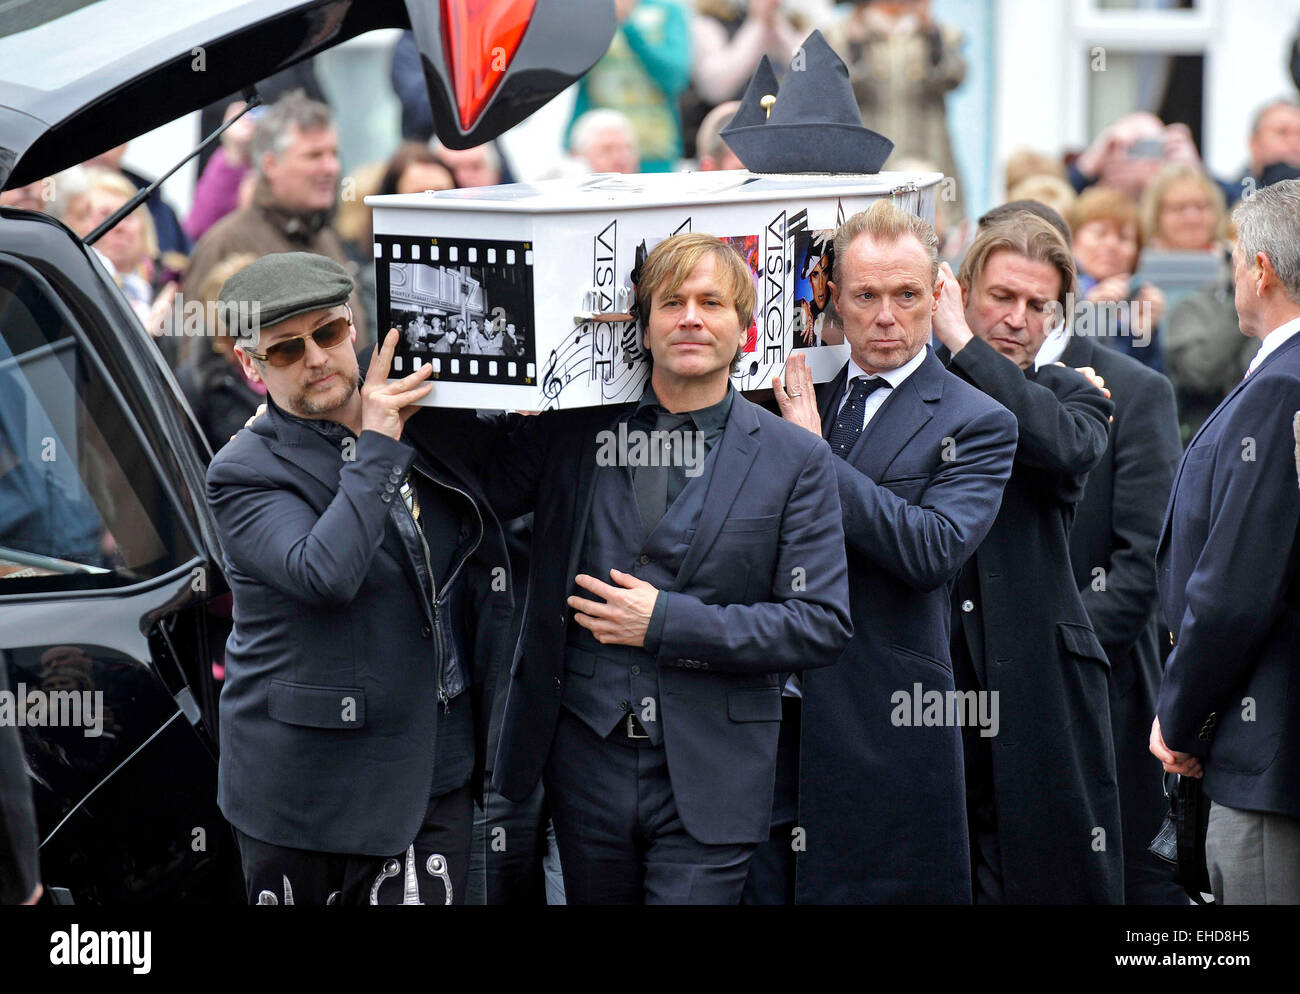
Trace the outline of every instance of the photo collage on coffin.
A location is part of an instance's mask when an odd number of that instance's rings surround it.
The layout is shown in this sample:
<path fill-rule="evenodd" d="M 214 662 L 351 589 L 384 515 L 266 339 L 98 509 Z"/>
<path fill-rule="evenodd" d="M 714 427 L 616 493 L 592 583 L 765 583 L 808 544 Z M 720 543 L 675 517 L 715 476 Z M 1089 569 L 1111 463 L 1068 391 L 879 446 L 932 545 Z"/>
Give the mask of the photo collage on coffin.
<path fill-rule="evenodd" d="M 838 318 L 835 312 L 829 284 L 833 277 L 835 229 L 804 229 L 793 231 L 794 261 L 794 332 L 792 348 L 800 349 L 842 344 L 844 339 Z"/>
<path fill-rule="evenodd" d="M 759 235 L 716 235 L 719 239 L 737 252 L 745 262 L 750 271 L 755 286 L 755 304 L 742 347 L 742 353 L 746 356 L 752 356 L 758 349 L 758 324 L 762 316 L 763 302 L 763 283 L 762 252 Z M 641 251 L 643 255 L 663 241 L 665 237 L 643 239 Z M 688 219 L 674 234 L 690 232 L 692 219 Z"/>
<path fill-rule="evenodd" d="M 434 365 L 433 380 L 529 386 L 537 382 L 533 294 L 533 250 L 530 242 L 375 235 L 376 286 L 379 328 L 398 328 L 402 335 L 393 360 L 392 376 L 400 376 L 418 369 L 426 362 Z"/>
<path fill-rule="evenodd" d="M 752 355 L 757 349 L 757 321 L 759 317 L 759 303 L 762 299 L 762 272 L 760 243 L 757 235 L 745 236 L 720 236 L 721 240 L 731 246 L 746 262 L 755 284 L 755 309 L 746 332 L 742 352 L 746 355 Z"/>
<path fill-rule="evenodd" d="M 827 377 L 826 370 L 840 367 L 844 359 L 823 347 L 844 345 L 843 334 L 829 289 L 833 273 L 835 228 L 810 228 L 806 208 L 788 213 L 784 210 L 766 219 L 762 233 L 749 235 L 717 235 L 744 259 L 752 275 L 756 291 L 754 312 L 742 346 L 742 360 L 736 375 L 736 387 L 743 390 L 767 389 L 772 375 L 778 375 L 792 349 L 807 354 L 815 370 Z M 700 218 L 690 218 L 675 231 L 699 230 Z M 845 208 L 837 202 L 836 223 L 842 223 Z M 643 244 L 653 249 L 664 238 L 650 238 Z"/>

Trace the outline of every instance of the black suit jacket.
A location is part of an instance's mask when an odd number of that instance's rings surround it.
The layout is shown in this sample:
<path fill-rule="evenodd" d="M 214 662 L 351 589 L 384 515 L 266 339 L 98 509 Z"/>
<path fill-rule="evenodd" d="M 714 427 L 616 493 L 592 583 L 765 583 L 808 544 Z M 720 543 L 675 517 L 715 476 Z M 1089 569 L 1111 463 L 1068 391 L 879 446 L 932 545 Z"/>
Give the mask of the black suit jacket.
<path fill-rule="evenodd" d="M 1017 433 L 1015 418 L 998 403 L 947 371 L 929 350 L 923 363 L 886 399 L 846 458 L 833 460 L 844 517 L 854 637 L 835 666 L 803 674 L 798 824 L 807 830 L 808 848 L 797 855 L 796 900 L 801 903 L 970 903 L 971 892 L 960 728 L 897 724 L 898 693 L 954 690 L 949 644 L 950 608 L 948 585 L 991 528 L 1013 463 Z M 818 390 L 823 426 L 828 432 L 845 390 L 845 370 Z"/>
<path fill-rule="evenodd" d="M 1009 903 L 1123 903 L 1122 841 L 1108 698 L 1109 662 L 1088 620 L 1070 569 L 1067 535 L 1088 474 L 1105 452 L 1112 403 L 1075 370 L 1051 366 L 1029 374 L 977 337 L 952 358 L 950 369 L 1010 409 L 1017 419 L 1019 435 L 1014 467 L 994 526 L 958 578 L 958 596 L 972 603 L 960 612 L 961 628 L 954 633 L 986 676 L 987 689 L 999 693 L 1000 730 L 989 739 L 1005 900 Z"/>
<path fill-rule="evenodd" d="M 1300 406 L 1300 336 L 1292 336 L 1240 384 L 1208 418 L 1181 459 L 1156 554 L 1161 601 L 1176 646 L 1167 659 L 1158 704 L 1162 735 L 1169 748 L 1203 757 L 1205 790 L 1214 801 L 1234 808 L 1277 812 L 1300 818 L 1300 550 L 1300 505 L 1292 421 Z"/>
<path fill-rule="evenodd" d="M 253 838 L 283 846 L 323 852 L 390 855 L 407 847 L 424 818 L 434 776 L 439 644 L 449 633 L 434 630 L 415 564 L 390 515 L 396 487 L 415 459 L 417 446 L 438 475 L 473 498 L 481 518 L 481 537 L 463 566 L 466 576 L 465 644 L 476 727 L 476 769 L 483 769 L 487 697 L 507 660 L 511 597 L 503 582 L 509 571 L 501 532 L 458 447 L 478 422 L 471 413 L 424 410 L 409 421 L 403 442 L 366 430 L 346 460 L 340 443 L 285 417 L 273 404 L 266 414 L 222 449 L 208 468 L 208 490 L 234 598 L 235 626 L 227 645 L 227 677 L 221 693 L 219 804 L 230 822 Z"/>
<path fill-rule="evenodd" d="M 1094 367 L 1111 391 L 1114 412 L 1107 449 L 1090 474 L 1070 532 L 1070 552 L 1075 580 L 1088 615 L 1111 664 L 1110 708 L 1123 822 L 1126 865 L 1151 864 L 1145 848 L 1158 831 L 1168 806 L 1161 790 L 1161 764 L 1149 753 L 1148 743 L 1162 666 L 1157 634 L 1161 632 L 1155 564 L 1155 548 L 1181 450 L 1177 412 L 1172 385 L 1165 377 L 1136 361 L 1087 337 L 1070 339 L 1060 360 L 1070 367 Z M 1172 882 L 1163 888 L 1146 873 L 1136 873 L 1126 872 L 1126 896 L 1129 903 L 1149 903 L 1186 898 Z"/>
<path fill-rule="evenodd" d="M 656 661 L 662 701 L 664 742 L 676 803 L 687 831 L 701 843 L 726 844 L 758 842 L 768 838 L 781 707 L 779 673 L 833 663 L 851 634 L 841 513 L 828 444 L 736 395 L 724 433 L 710 453 L 713 473 L 691 544 L 667 598 L 662 637 Z M 599 437 L 627 406 L 547 413 L 514 421 L 485 477 L 495 507 L 504 519 L 535 510 L 526 617 L 515 654 L 494 772 L 494 787 L 511 799 L 525 798 L 537 783 L 553 739 L 564 690 L 566 630 L 573 613 L 565 601 L 572 592 L 590 597 L 573 582 L 588 520 Z M 620 566 L 635 574 L 637 563 Z"/>

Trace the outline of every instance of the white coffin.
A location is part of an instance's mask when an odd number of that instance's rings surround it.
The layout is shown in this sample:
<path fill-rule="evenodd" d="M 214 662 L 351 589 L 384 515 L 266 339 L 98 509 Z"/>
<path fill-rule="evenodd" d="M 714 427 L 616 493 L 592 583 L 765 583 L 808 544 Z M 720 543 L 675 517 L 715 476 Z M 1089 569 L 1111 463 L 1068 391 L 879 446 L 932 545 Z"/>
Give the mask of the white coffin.
<path fill-rule="evenodd" d="M 730 240 L 751 263 L 757 292 L 756 314 L 734 385 L 741 390 L 766 388 L 793 348 L 805 353 L 817 382 L 832 378 L 848 357 L 833 321 L 812 319 L 820 301 L 804 271 L 810 245 L 818 244 L 842 220 L 885 196 L 932 222 L 941 173 L 883 173 L 875 175 L 760 176 L 742 171 L 598 176 L 433 193 L 366 198 L 373 214 L 379 328 L 400 327 L 404 336 L 392 370 L 394 378 L 432 362 L 436 385 L 426 403 L 446 407 L 539 410 L 623 403 L 640 397 L 649 371 L 637 326 L 621 318 L 631 302 L 630 275 L 638 245 L 648 250 L 668 236 L 683 231 L 705 232 Z"/>

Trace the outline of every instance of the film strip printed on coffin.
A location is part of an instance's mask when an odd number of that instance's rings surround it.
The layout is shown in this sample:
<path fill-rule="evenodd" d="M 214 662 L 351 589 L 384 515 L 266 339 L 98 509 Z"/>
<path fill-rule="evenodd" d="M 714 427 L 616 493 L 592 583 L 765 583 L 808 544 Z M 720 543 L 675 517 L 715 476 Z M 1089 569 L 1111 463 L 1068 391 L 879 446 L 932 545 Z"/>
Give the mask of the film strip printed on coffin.
<path fill-rule="evenodd" d="M 379 328 L 398 328 L 402 336 L 394 358 L 392 374 L 398 377 L 432 363 L 434 380 L 528 386 L 537 384 L 536 335 L 533 298 L 533 251 L 531 242 L 376 235 L 374 247 Z"/>

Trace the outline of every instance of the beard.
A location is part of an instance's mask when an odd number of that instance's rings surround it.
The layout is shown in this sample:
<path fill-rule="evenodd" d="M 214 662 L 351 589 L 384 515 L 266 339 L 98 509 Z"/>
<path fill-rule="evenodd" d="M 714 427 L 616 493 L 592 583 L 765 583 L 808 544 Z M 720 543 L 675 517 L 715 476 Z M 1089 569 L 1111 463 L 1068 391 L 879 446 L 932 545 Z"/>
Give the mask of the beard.
<path fill-rule="evenodd" d="M 291 410 L 300 416 L 315 417 L 326 415 L 346 405 L 358 389 L 357 382 L 343 373 L 334 373 L 341 381 L 323 395 L 305 389 L 293 395 L 290 399 Z"/>

